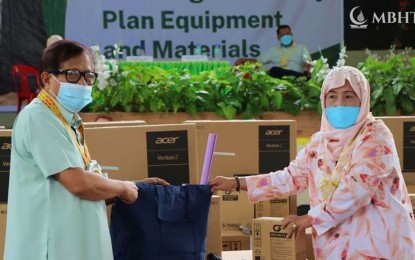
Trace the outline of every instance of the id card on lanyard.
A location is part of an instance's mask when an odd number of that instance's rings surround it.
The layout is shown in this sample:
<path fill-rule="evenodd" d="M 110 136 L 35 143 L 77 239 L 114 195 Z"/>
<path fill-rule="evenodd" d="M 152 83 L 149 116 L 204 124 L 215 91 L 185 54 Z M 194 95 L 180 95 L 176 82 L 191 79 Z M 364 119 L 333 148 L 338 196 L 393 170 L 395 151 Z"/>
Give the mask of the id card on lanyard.
<path fill-rule="evenodd" d="M 86 170 L 99 175 L 103 177 L 108 178 L 108 174 L 104 172 L 103 174 L 102 169 L 98 162 L 95 160 L 91 160 L 89 164 L 89 165 Z"/>

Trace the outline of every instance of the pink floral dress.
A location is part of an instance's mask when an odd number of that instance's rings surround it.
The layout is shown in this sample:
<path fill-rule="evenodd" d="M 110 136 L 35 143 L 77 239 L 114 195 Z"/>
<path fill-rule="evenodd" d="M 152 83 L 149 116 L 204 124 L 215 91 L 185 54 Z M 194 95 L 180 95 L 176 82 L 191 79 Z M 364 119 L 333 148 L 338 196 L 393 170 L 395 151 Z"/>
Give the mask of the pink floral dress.
<path fill-rule="evenodd" d="M 324 141 L 320 133 L 313 135 L 309 143 L 285 169 L 261 175 L 247 177 L 248 193 L 248 198 L 252 202 L 295 194 L 309 187 L 310 207 L 309 215 L 313 229 L 313 244 L 315 259 L 388 259 L 392 260 L 415 259 L 415 223 L 412 207 L 401 171 L 399 161 L 392 134 L 382 121 L 375 121 L 368 124 L 362 133 L 358 138 L 350 160 L 346 165 L 342 174 L 339 186 L 327 200 L 323 200 L 319 187 L 321 182 L 325 175 L 330 175 L 334 170 L 335 162 L 325 161 L 324 150 Z M 326 164 L 326 170 L 322 169 Z"/>

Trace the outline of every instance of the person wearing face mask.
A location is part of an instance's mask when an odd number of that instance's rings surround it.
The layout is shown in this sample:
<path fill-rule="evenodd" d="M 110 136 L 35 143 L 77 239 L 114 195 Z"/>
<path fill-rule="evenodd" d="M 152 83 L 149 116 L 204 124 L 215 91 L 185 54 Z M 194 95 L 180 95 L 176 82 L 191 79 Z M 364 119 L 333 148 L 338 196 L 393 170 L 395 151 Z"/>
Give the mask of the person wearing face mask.
<path fill-rule="evenodd" d="M 413 259 L 415 254 L 415 221 L 407 188 L 401 170 L 398 156 L 392 134 L 383 121 L 375 119 L 370 112 L 370 86 L 364 75 L 356 68 L 344 66 L 331 70 L 324 80 L 321 92 L 322 117 L 320 131 L 314 134 L 306 146 L 286 168 L 266 174 L 235 178 L 217 177 L 208 181 L 213 190 L 247 190 L 248 200 L 253 203 L 275 197 L 284 197 L 297 194 L 308 187 L 310 202 L 310 210 L 304 216 L 290 215 L 284 218 L 282 228 L 287 230 L 287 237 L 300 236 L 306 228 L 311 227 L 315 259 Z"/>
<path fill-rule="evenodd" d="M 307 62 L 312 60 L 306 47 L 294 41 L 290 26 L 286 25 L 280 25 L 277 30 L 277 38 L 280 43 L 278 46 L 274 47 L 258 57 L 257 61 L 265 65 L 272 66 L 268 72 L 270 76 L 277 78 L 281 78 L 285 76 L 309 76 L 311 65 Z"/>
<path fill-rule="evenodd" d="M 43 52 L 41 58 L 41 81 L 43 88 L 37 97 L 19 113 L 13 127 L 8 206 L 4 259 L 64 260 L 83 259 L 112 259 L 112 249 L 106 213 L 105 200 L 118 197 L 126 203 L 132 203 L 139 197 L 135 182 L 109 179 L 94 169 L 85 139 L 82 121 L 77 113 L 92 101 L 91 95 L 92 87 L 98 75 L 94 71 L 94 64 L 91 50 L 78 42 L 67 40 L 60 40 L 47 47 Z M 164 180 L 155 178 L 141 180 L 153 184 L 169 185 Z"/>

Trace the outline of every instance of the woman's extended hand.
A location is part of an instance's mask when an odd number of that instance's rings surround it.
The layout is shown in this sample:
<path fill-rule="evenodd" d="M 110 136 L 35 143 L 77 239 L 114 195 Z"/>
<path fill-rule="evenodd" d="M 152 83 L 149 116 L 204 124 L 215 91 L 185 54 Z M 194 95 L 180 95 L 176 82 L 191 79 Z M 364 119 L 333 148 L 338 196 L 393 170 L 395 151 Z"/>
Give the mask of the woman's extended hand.
<path fill-rule="evenodd" d="M 284 229 L 291 223 L 293 223 L 293 225 L 288 229 L 287 230 L 287 238 L 291 238 L 292 234 L 296 233 L 296 239 L 297 239 L 302 236 L 300 235 L 305 232 L 305 229 L 312 226 L 308 214 L 301 216 L 294 215 L 290 215 L 286 217 L 283 219 L 281 228 Z"/>
<path fill-rule="evenodd" d="M 218 176 L 210 180 L 209 181 L 208 183 L 211 187 L 212 191 L 222 190 L 224 191 L 228 191 L 233 190 L 236 188 L 237 184 L 235 178 Z"/>

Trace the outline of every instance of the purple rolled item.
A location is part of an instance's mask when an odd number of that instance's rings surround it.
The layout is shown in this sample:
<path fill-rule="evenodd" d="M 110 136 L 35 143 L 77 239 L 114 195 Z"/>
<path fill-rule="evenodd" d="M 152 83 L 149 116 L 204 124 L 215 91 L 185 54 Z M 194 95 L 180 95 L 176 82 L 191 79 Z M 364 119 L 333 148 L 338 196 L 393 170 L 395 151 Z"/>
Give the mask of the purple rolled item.
<path fill-rule="evenodd" d="M 207 144 L 206 148 L 204 161 L 201 178 L 200 185 L 204 185 L 208 184 L 209 177 L 213 159 L 215 148 L 217 136 L 216 134 L 209 133 Z"/>

